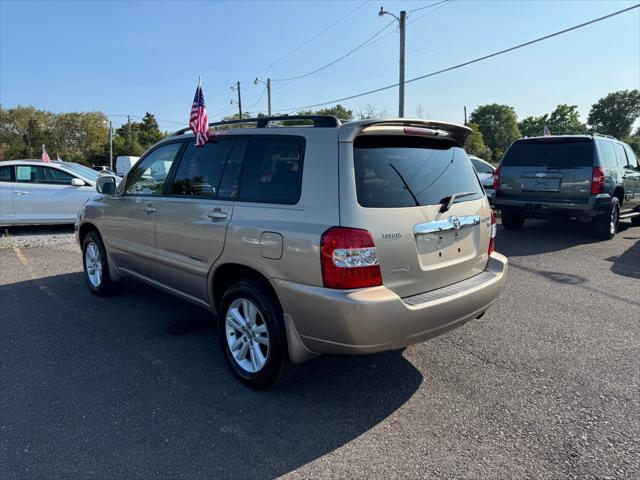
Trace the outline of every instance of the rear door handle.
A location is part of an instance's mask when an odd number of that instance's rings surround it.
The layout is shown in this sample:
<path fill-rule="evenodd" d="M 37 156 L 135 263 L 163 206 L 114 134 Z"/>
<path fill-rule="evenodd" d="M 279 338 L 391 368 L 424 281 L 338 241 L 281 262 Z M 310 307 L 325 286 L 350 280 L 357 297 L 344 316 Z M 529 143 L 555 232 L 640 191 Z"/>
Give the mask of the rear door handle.
<path fill-rule="evenodd" d="M 145 214 L 149 214 L 148 215 L 156 213 L 156 208 L 152 206 L 148 206 L 144 208 L 144 210 Z"/>
<path fill-rule="evenodd" d="M 14 191 L 14 194 L 17 195 L 25 195 L 29 193 L 30 192 L 24 191 Z"/>
<path fill-rule="evenodd" d="M 222 220 L 227 218 L 227 213 L 218 208 L 208 212 L 207 215 L 210 219 L 215 220 Z"/>

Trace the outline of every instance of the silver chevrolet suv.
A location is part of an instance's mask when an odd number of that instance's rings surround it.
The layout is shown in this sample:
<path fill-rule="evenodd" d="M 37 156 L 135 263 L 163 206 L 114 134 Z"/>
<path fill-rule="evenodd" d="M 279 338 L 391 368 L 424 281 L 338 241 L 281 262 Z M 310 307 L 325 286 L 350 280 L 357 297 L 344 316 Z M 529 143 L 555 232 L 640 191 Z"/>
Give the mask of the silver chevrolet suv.
<path fill-rule="evenodd" d="M 433 337 L 483 315 L 503 290 L 508 260 L 494 251 L 495 219 L 481 185 L 462 146 L 471 130 L 462 126 L 423 120 L 368 120 L 345 123 L 328 116 L 267 117 L 213 124 L 210 141 L 203 147 L 195 147 L 193 135 L 185 129 L 165 139 L 147 151 L 118 186 L 111 177 L 100 178 L 96 187 L 100 195 L 86 203 L 77 214 L 76 233 L 82 249 L 87 286 L 97 295 L 107 294 L 118 280 L 131 276 L 217 314 L 221 347 L 234 374 L 254 388 L 264 388 L 287 377 L 293 366 L 325 353 L 363 354 L 401 348 Z"/>

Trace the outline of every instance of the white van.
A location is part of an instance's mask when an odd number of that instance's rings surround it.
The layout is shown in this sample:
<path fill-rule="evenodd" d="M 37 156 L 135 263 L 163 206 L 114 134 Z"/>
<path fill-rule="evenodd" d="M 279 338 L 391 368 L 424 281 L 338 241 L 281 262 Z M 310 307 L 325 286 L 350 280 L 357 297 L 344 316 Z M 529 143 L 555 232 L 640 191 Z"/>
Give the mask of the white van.
<path fill-rule="evenodd" d="M 116 174 L 121 177 L 125 176 L 132 167 L 138 161 L 140 157 L 134 156 L 118 156 L 116 160 Z"/>

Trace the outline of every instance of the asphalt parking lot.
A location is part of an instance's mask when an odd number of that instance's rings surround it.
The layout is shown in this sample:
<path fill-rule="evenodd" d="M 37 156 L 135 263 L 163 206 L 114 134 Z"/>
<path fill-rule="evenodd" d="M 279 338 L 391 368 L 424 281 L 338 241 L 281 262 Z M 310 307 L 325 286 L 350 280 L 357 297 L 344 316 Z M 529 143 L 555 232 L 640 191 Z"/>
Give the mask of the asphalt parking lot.
<path fill-rule="evenodd" d="M 534 222 L 519 232 L 498 231 L 497 250 L 511 257 L 508 286 L 498 304 L 485 317 L 431 341 L 396 352 L 364 357 L 324 357 L 305 365 L 291 382 L 272 391 L 256 392 L 241 385 L 230 376 L 219 349 L 212 319 L 202 310 L 135 282 L 126 282 L 113 298 L 95 298 L 84 286 L 79 248 L 62 233 L 56 241 L 37 241 L 46 231 L 13 231 L 13 238 L 0 239 L 0 345 L 1 357 L 0 423 L 0 478 L 20 478 L 298 478 L 640 478 L 640 228 L 627 226 L 612 242 L 594 241 L 581 225 Z M 15 240 L 35 235 L 36 240 Z"/>

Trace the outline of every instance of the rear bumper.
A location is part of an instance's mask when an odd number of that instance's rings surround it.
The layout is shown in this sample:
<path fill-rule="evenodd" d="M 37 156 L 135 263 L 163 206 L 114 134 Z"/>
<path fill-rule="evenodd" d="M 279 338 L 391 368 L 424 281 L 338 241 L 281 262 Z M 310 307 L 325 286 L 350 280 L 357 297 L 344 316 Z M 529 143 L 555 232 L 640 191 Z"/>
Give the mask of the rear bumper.
<path fill-rule="evenodd" d="M 300 284 L 283 280 L 273 281 L 287 318 L 291 318 L 296 334 L 308 351 L 315 353 L 363 354 L 395 349 L 426 340 L 459 326 L 483 314 L 495 301 L 504 287 L 508 265 L 507 258 L 494 252 L 490 258 L 485 271 L 477 276 L 444 288 L 403 299 L 390 290 L 383 286 L 358 290 L 342 291 Z"/>
<path fill-rule="evenodd" d="M 526 217 L 534 218 L 565 217 L 574 217 L 585 220 L 593 219 L 593 217 L 606 212 L 606 208 L 611 204 L 611 196 L 608 194 L 602 194 L 590 196 L 587 202 L 580 203 L 562 202 L 549 202 L 542 199 L 521 199 L 505 198 L 494 194 L 493 199 L 493 203 L 496 208 L 502 211 L 509 210 L 516 211 Z"/>

